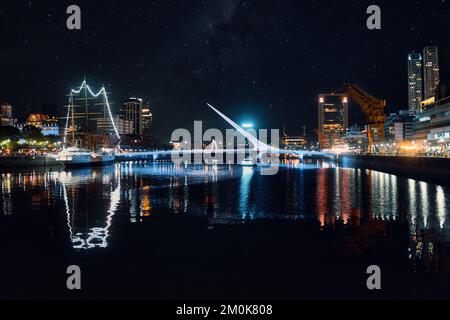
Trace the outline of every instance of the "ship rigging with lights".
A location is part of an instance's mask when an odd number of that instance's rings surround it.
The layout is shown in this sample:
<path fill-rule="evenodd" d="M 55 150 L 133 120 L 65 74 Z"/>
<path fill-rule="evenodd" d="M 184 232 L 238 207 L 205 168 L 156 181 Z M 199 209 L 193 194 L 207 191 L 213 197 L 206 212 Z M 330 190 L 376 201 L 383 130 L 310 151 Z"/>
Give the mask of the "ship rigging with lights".
<path fill-rule="evenodd" d="M 61 162 L 66 166 L 84 166 L 105 165 L 115 162 L 115 150 L 118 146 L 120 142 L 120 136 L 114 122 L 107 93 L 104 87 L 97 93 L 94 93 L 85 79 L 78 90 L 71 90 L 69 96 L 69 102 L 66 119 L 66 123 L 64 135 L 64 146 L 62 151 L 58 153 L 57 160 Z"/>

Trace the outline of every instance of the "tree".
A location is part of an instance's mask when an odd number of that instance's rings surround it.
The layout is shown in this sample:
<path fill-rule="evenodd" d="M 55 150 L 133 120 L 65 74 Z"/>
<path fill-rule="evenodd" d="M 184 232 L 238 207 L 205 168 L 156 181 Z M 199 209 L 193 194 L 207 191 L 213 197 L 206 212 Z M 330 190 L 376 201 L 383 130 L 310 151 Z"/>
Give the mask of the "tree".
<path fill-rule="evenodd" d="M 12 126 L 0 126 L 0 140 L 8 140 L 15 141 L 15 142 L 23 138 L 23 136 L 19 129 L 16 128 Z"/>
<path fill-rule="evenodd" d="M 25 139 L 32 140 L 39 140 L 43 138 L 43 135 L 40 129 L 36 127 L 31 125 L 27 125 L 22 129 L 22 133 L 25 138 Z"/>

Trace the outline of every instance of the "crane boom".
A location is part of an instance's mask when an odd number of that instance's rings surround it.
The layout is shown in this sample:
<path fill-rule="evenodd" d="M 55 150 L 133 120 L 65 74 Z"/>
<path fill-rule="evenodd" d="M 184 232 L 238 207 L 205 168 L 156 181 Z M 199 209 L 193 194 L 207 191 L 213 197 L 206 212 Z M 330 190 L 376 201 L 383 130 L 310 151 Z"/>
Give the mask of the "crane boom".
<path fill-rule="evenodd" d="M 343 91 L 350 97 L 359 105 L 362 110 L 366 120 L 368 124 L 368 128 L 367 132 L 369 145 L 368 148 L 370 153 L 372 149 L 372 145 L 375 139 L 374 140 L 375 135 L 379 137 L 381 141 L 384 141 L 384 127 L 386 120 L 386 116 L 385 109 L 387 104 L 386 100 L 380 100 L 375 98 L 357 86 L 353 84 L 345 84 Z"/>

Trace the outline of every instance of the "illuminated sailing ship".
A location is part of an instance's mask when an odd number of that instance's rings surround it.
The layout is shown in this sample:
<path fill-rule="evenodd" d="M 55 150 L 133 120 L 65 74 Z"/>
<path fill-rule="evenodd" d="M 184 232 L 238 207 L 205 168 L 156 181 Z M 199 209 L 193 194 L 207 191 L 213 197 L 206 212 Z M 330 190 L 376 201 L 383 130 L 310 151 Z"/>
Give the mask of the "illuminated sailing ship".
<path fill-rule="evenodd" d="M 91 166 L 111 164 L 115 161 L 114 145 L 118 145 L 120 141 L 120 137 L 114 123 L 106 91 L 104 87 L 96 94 L 91 90 L 85 79 L 78 90 L 71 90 L 66 120 L 64 139 L 64 146 L 62 151 L 58 153 L 57 159 L 67 167 L 80 166 Z M 101 96 L 102 103 L 96 103 L 95 100 Z M 78 97 L 81 93 L 82 97 Z"/>

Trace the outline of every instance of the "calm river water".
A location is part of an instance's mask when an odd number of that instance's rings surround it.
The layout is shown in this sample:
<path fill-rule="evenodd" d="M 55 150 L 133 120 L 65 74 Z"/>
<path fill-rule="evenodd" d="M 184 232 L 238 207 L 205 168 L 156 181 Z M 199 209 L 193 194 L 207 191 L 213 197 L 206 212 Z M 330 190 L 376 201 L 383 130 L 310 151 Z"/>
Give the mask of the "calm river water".
<path fill-rule="evenodd" d="M 263 176 L 258 167 L 222 166 L 201 166 L 177 167 L 169 163 L 133 162 L 117 164 L 111 167 L 65 171 L 49 169 L 2 173 L 0 191 L 0 298 L 207 298 L 301 299 L 316 298 L 450 298 L 450 188 L 359 168 L 344 168 L 320 160 L 305 163 L 290 162 L 283 165 L 276 176 Z M 82 290 L 69 292 L 66 287 L 66 267 L 77 264 L 82 269 Z M 377 264 L 381 269 L 382 290 L 368 291 L 366 268 Z"/>

